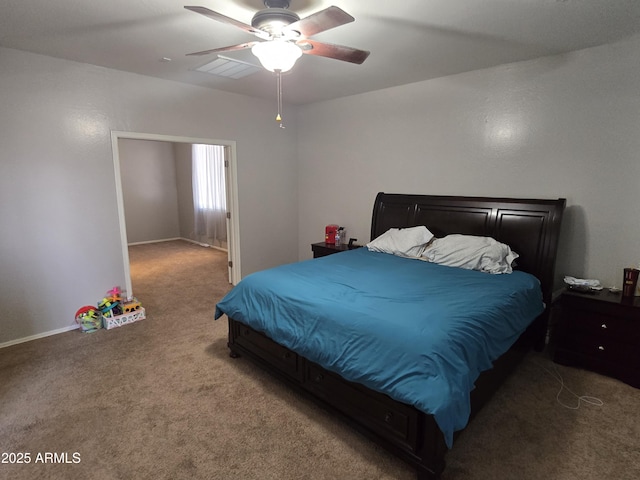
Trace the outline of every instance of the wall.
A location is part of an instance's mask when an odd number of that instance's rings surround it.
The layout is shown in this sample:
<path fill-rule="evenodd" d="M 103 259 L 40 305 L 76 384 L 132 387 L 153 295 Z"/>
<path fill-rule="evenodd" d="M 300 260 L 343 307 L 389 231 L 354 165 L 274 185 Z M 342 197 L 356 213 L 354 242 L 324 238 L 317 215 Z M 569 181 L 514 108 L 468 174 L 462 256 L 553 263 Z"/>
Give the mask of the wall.
<path fill-rule="evenodd" d="M 178 211 L 178 200 L 176 170 L 176 162 L 173 143 L 165 142 L 125 139 L 120 139 L 118 143 L 122 190 L 128 243 L 148 242 L 180 237 L 180 221 Z"/>
<path fill-rule="evenodd" d="M 568 200 L 556 273 L 598 279 L 605 285 L 621 285 L 622 267 L 640 262 L 640 226 L 637 202 L 640 178 L 640 36 L 627 41 L 568 54 L 462 74 L 301 107 L 298 112 L 298 148 L 300 152 L 299 177 L 299 258 L 311 257 L 309 243 L 321 241 L 325 224 L 336 223 L 347 227 L 349 235 L 363 243 L 369 240 L 372 205 L 376 192 L 564 198 Z"/>
<path fill-rule="evenodd" d="M 195 240 L 194 210 L 192 176 L 192 145 L 184 143 L 174 143 L 174 153 L 176 161 L 176 176 L 178 196 L 178 209 L 180 237 Z"/>
<path fill-rule="evenodd" d="M 80 306 L 96 302 L 112 286 L 125 284 L 118 219 L 111 131 L 135 132 L 194 138 L 236 141 L 239 207 L 238 211 L 243 274 L 297 259 L 295 235 L 282 236 L 281 231 L 297 231 L 296 109 L 288 107 L 291 125 L 284 131 L 273 122 L 273 100 L 247 97 L 9 49 L 0 48 L 0 226 L 0 346 L 73 327 L 73 315 Z"/>

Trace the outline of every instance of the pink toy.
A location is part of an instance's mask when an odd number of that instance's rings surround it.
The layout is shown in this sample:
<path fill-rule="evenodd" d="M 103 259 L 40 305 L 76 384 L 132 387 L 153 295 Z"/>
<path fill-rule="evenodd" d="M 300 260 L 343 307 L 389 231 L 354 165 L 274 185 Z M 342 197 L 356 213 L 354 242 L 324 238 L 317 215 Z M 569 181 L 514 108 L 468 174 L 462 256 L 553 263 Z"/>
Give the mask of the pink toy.
<path fill-rule="evenodd" d="M 107 296 L 118 297 L 120 296 L 121 292 L 121 290 L 119 286 L 116 286 L 107 292 Z"/>

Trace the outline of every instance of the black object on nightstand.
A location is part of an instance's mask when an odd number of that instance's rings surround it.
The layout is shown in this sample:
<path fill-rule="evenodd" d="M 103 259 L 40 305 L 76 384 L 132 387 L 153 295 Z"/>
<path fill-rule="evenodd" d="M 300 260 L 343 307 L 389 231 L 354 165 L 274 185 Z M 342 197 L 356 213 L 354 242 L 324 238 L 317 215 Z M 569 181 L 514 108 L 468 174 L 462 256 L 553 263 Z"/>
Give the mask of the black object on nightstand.
<path fill-rule="evenodd" d="M 559 321 L 557 329 L 557 344 L 553 360 L 560 364 L 584 368 L 619 379 L 632 386 L 640 389 L 640 298 L 636 297 L 625 298 L 618 294 L 602 291 L 594 293 L 580 293 L 567 290 L 559 297 Z"/>
<path fill-rule="evenodd" d="M 361 247 L 353 245 L 350 247 L 346 244 L 334 245 L 336 244 L 328 244 L 324 242 L 319 242 L 311 245 L 312 250 L 313 254 L 313 258 L 317 258 L 349 250 Z"/>

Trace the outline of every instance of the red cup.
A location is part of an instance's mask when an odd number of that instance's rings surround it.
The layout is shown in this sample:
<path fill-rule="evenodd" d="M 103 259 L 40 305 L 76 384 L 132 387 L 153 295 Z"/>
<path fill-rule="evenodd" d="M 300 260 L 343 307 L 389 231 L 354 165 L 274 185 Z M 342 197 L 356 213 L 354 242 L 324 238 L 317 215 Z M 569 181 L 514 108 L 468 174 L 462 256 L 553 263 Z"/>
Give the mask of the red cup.
<path fill-rule="evenodd" d="M 630 297 L 634 296 L 636 289 L 640 270 L 633 268 L 624 268 L 623 287 L 622 292 L 622 296 L 626 297 Z"/>

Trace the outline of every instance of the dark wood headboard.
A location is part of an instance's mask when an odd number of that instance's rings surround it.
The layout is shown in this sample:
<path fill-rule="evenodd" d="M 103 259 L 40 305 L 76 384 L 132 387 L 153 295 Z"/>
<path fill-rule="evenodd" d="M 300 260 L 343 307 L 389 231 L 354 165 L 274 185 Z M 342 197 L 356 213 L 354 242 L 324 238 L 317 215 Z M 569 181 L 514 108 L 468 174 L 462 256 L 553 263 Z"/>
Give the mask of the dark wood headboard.
<path fill-rule="evenodd" d="M 544 301 L 550 306 L 553 287 L 554 269 L 561 222 L 566 200 L 561 198 L 555 200 L 478 197 L 389 194 L 381 192 L 377 195 L 373 211 L 371 238 L 375 238 L 391 228 L 402 228 L 424 225 L 437 237 L 455 233 L 491 237 L 509 246 L 521 256 L 516 260 L 518 269 L 534 275 L 541 281 Z"/>

